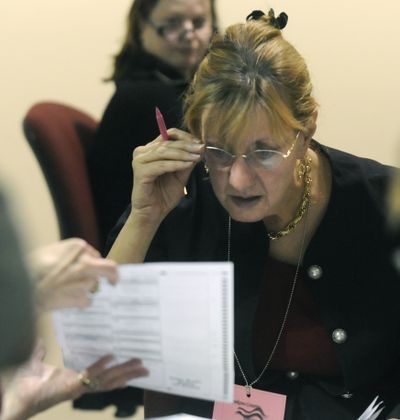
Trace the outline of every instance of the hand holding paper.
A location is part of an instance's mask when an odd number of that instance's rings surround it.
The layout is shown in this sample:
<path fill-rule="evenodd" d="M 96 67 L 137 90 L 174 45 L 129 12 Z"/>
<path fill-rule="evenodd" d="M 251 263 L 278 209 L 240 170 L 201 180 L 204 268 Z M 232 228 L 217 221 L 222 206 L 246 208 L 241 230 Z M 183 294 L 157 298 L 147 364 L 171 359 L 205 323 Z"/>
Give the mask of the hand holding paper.
<path fill-rule="evenodd" d="M 150 372 L 149 377 L 132 380 L 129 384 L 147 389 L 204 399 L 230 402 L 233 398 L 234 369 L 233 362 L 233 263 L 155 263 L 149 264 L 119 266 L 119 283 L 113 287 L 104 282 L 94 298 L 92 306 L 88 309 L 63 311 L 55 315 L 57 334 L 62 347 L 66 366 L 78 371 L 106 353 L 115 354 L 118 364 L 136 356 Z"/>

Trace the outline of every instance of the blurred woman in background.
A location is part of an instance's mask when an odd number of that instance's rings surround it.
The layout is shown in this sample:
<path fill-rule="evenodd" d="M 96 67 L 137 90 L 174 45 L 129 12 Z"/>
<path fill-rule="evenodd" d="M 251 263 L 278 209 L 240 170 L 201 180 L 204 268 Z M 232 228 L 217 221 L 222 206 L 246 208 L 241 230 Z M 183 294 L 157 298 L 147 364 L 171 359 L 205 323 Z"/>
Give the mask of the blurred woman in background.
<path fill-rule="evenodd" d="M 131 160 L 134 148 L 145 143 L 158 134 L 154 111 L 157 105 L 164 114 L 168 126 L 180 126 L 182 111 L 182 95 L 199 63 L 205 54 L 212 35 L 216 28 L 215 0 L 135 0 L 129 13 L 126 37 L 121 50 L 117 55 L 111 80 L 116 83 L 116 90 L 106 109 L 95 139 L 93 148 L 89 153 L 89 171 L 93 188 L 103 239 L 129 203 L 132 186 Z"/>

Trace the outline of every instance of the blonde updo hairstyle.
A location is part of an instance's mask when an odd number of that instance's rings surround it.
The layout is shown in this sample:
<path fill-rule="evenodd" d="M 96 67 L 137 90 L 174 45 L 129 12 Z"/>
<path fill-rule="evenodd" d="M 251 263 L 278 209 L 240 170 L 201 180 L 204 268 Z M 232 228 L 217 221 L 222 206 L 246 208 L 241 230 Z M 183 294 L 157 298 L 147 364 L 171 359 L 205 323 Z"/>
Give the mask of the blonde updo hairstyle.
<path fill-rule="evenodd" d="M 236 24 L 227 28 L 224 34 L 218 34 L 214 36 L 207 55 L 199 67 L 186 97 L 185 106 L 184 124 L 196 137 L 201 138 L 203 130 L 218 136 L 219 141 L 226 145 L 232 144 L 251 119 L 252 113 L 258 106 L 265 111 L 271 124 L 272 133 L 276 138 L 287 141 L 288 129 L 303 132 L 306 138 L 309 127 L 314 120 L 313 116 L 318 106 L 312 95 L 312 86 L 308 70 L 304 60 L 295 48 L 283 38 L 281 30 L 274 25 L 275 19 L 272 12 L 256 20 L 248 20 L 243 24 Z"/>

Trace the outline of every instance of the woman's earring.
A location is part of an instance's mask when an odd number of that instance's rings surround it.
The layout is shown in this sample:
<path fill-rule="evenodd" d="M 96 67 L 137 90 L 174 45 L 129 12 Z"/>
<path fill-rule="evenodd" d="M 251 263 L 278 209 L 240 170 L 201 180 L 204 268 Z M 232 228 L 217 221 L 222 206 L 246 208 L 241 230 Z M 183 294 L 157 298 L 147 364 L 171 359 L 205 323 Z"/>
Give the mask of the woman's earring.
<path fill-rule="evenodd" d="M 209 174 L 209 169 L 205 161 L 204 164 L 204 169 L 206 174 Z"/>
<path fill-rule="evenodd" d="M 302 181 L 307 169 L 305 160 L 303 159 L 298 165 L 296 171 L 296 175 L 299 182 L 301 182 Z"/>

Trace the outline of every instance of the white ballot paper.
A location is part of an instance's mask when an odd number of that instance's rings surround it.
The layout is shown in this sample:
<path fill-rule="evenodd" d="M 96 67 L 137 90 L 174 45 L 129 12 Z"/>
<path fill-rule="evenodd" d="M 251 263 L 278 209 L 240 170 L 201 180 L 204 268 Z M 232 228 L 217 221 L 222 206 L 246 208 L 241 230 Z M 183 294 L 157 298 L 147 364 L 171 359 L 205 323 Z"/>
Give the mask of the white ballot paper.
<path fill-rule="evenodd" d="M 88 309 L 69 309 L 54 313 L 56 333 L 63 352 L 65 366 L 79 372 L 105 354 L 114 353 L 117 364 L 132 358 L 140 358 L 150 373 L 149 377 L 130 380 L 129 385 L 158 391 L 203 399 L 233 402 L 234 367 L 233 354 L 233 263 L 151 263 L 119 266 L 120 282 L 114 287 L 103 281 L 98 292 L 93 295 L 93 303 Z"/>
<path fill-rule="evenodd" d="M 376 396 L 375 398 L 360 417 L 356 420 L 376 420 L 384 409 L 383 401 L 379 401 L 379 396 Z"/>

